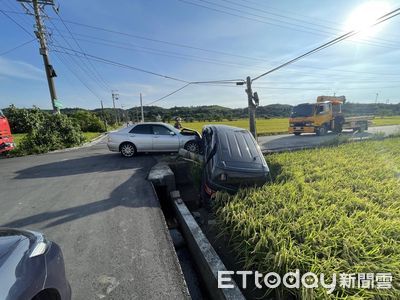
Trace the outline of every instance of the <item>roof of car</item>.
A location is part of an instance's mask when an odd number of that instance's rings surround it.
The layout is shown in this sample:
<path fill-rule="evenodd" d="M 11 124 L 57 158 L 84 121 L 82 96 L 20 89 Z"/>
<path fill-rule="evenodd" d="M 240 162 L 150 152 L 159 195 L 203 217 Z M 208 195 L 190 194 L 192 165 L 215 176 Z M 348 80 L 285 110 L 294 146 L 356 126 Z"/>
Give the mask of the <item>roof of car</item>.
<path fill-rule="evenodd" d="M 220 154 L 222 159 L 226 161 L 237 161 L 248 162 L 248 163 L 257 161 L 261 154 L 257 146 L 256 142 L 248 130 L 242 128 L 225 125 L 206 125 L 211 128 L 215 134 L 216 133 L 218 137 L 218 146 L 217 150 Z"/>
<path fill-rule="evenodd" d="M 162 122 L 142 122 L 134 124 L 135 126 L 138 125 L 146 124 L 149 125 L 170 125 L 170 124 Z"/>
<path fill-rule="evenodd" d="M 209 125 L 205 125 L 204 128 L 210 128 L 210 127 L 214 130 L 220 133 L 224 132 L 235 131 L 247 131 L 247 130 L 242 128 L 226 125 L 215 124 L 211 124 Z"/>

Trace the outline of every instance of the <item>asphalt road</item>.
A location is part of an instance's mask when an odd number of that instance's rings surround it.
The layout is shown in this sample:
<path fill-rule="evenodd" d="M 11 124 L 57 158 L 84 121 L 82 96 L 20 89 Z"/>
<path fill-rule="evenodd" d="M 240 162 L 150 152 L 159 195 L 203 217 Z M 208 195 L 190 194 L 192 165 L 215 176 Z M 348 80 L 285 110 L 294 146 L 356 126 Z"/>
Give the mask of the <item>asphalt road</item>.
<path fill-rule="evenodd" d="M 67 276 L 71 284 L 74 299 L 186 299 L 187 290 L 166 226 L 158 201 L 155 197 L 151 185 L 144 179 L 155 160 L 150 156 L 143 155 L 130 159 L 125 159 L 118 154 L 109 152 L 102 142 L 94 146 L 67 152 L 0 160 L 0 226 L 18 227 L 41 231 L 60 245 L 63 251 L 66 265 Z"/>
<path fill-rule="evenodd" d="M 330 133 L 325 136 L 317 136 L 314 134 L 303 134 L 299 136 L 290 135 L 290 134 L 267 136 L 262 136 L 258 137 L 258 142 L 263 152 L 274 151 L 303 148 L 314 147 L 320 145 L 336 138 L 338 136 L 334 133 Z M 351 131 L 345 131 L 341 134 L 353 138 L 366 138 L 374 134 L 379 133 L 383 133 L 386 135 L 400 133 L 400 125 L 396 125 L 392 126 L 388 126 L 370 127 L 367 132 L 359 133 L 354 133 Z"/>

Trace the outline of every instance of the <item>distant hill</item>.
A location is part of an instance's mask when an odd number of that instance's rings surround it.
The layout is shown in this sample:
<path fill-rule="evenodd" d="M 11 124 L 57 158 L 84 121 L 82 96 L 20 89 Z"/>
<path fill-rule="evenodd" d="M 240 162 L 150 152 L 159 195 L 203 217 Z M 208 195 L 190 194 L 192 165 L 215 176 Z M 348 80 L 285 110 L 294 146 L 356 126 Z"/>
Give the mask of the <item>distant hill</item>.
<path fill-rule="evenodd" d="M 192 121 L 196 120 L 201 121 L 216 121 L 224 119 L 232 120 L 234 119 L 245 118 L 248 116 L 248 112 L 247 108 L 239 108 L 233 109 L 220 106 L 214 105 L 212 106 L 202 106 L 180 107 L 174 107 L 167 109 L 154 106 L 148 106 L 144 107 L 145 117 L 150 120 L 155 119 L 159 116 L 165 121 L 174 119 L 177 115 L 178 116 L 187 121 Z M 262 118 L 283 117 L 289 117 L 292 107 L 289 105 L 273 104 L 275 105 L 270 105 L 258 107 L 257 112 L 257 116 Z M 128 110 L 131 116 L 136 116 L 136 111 L 140 116 L 140 108 L 132 108 Z"/>
<path fill-rule="evenodd" d="M 159 120 L 166 121 L 172 121 L 177 115 L 186 121 L 218 121 L 224 119 L 232 120 L 248 117 L 248 108 L 237 108 L 233 109 L 217 105 L 211 105 L 209 106 L 192 106 L 186 107 L 182 106 L 169 108 L 164 108 L 156 106 L 144 106 L 145 119 L 151 121 Z M 396 104 L 385 104 L 381 103 L 375 104 L 368 104 L 347 102 L 343 107 L 343 111 L 348 115 L 366 115 L 385 116 L 400 115 L 400 103 Z M 285 104 L 272 104 L 258 107 L 256 113 L 258 118 L 262 118 L 289 117 L 293 106 Z M 104 108 L 104 115 L 110 125 L 116 120 L 117 116 L 120 121 L 130 120 L 135 121 L 140 119 L 140 107 L 136 107 L 125 110 L 119 108 L 115 110 L 111 108 Z M 83 110 L 80 108 L 64 108 L 61 113 L 71 114 L 79 110 Z M 102 109 L 98 108 L 90 111 L 102 118 L 103 114 Z"/>

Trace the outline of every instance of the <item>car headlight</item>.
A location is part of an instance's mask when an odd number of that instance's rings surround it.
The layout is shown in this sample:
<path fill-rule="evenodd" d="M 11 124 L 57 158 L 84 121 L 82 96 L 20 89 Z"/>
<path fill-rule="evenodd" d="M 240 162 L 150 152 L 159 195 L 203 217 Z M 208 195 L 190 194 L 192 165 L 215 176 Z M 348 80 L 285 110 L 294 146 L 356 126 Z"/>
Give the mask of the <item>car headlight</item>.
<path fill-rule="evenodd" d="M 39 237 L 30 255 L 29 256 L 30 258 L 42 255 L 45 253 L 48 248 L 50 244 L 50 243 L 43 235 Z"/>

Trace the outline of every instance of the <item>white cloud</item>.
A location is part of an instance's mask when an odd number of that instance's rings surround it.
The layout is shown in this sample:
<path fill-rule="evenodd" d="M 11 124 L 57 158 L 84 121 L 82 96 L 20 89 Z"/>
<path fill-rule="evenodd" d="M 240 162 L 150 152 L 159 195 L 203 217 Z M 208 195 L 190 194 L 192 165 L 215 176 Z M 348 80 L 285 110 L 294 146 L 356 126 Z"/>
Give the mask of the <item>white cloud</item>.
<path fill-rule="evenodd" d="M 44 80 L 44 70 L 40 69 L 33 65 L 22 61 L 6 59 L 0 57 L 0 76 L 5 78 L 9 77 L 25 79 L 34 80 L 40 80 L 40 81 Z"/>

